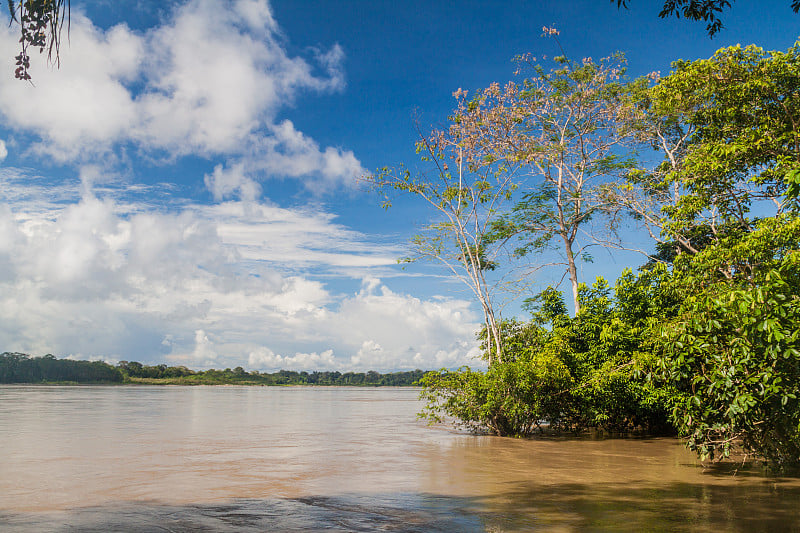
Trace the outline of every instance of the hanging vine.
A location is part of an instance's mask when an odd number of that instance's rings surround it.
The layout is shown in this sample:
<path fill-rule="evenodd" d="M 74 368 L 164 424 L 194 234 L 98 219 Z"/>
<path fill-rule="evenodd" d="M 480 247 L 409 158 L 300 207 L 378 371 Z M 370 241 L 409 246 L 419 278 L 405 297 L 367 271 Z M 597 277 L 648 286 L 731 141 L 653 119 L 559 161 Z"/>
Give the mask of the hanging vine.
<path fill-rule="evenodd" d="M 60 65 L 59 53 L 62 29 L 66 21 L 69 31 L 70 7 L 70 0 L 7 0 L 8 8 L 12 22 L 20 24 L 20 52 L 15 58 L 15 78 L 22 80 L 30 81 L 30 50 L 38 48 L 40 53 L 47 51 L 48 62 Z"/>

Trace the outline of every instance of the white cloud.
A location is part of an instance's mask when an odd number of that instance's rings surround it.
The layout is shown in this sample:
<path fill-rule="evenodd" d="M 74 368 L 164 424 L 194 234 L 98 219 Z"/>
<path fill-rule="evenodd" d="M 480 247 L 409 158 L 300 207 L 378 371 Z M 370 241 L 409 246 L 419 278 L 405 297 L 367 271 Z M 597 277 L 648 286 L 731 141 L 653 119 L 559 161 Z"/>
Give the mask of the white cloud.
<path fill-rule="evenodd" d="M 136 76 L 143 54 L 143 40 L 124 26 L 118 26 L 105 33 L 100 32 L 82 15 L 74 13 L 71 21 L 70 47 L 63 47 L 62 68 L 56 71 L 50 68 L 32 69 L 37 77 L 35 87 L 18 81 L 9 75 L 0 76 L 0 111 L 5 117 L 8 126 L 35 133 L 42 139 L 36 151 L 44 152 L 60 161 L 70 160 L 86 152 L 101 153 L 108 149 L 109 144 L 124 138 L 137 119 L 133 97 L 123 84 Z M 0 42 L 4 51 L 17 49 L 15 26 L 0 30 Z M 13 54 L 4 54 L 0 61 L 4 72 L 12 72 Z M 35 53 L 33 59 L 43 64 L 44 58 Z"/>
<path fill-rule="evenodd" d="M 8 151 L 5 142 L 2 140 L 0 140 L 0 162 L 2 162 L 7 157 L 8 153 Z"/>
<path fill-rule="evenodd" d="M 482 366 L 482 362 L 475 359 L 479 354 L 475 334 L 478 327 L 476 317 L 470 308 L 470 303 L 462 300 L 437 299 L 425 300 L 392 291 L 377 279 L 366 279 L 358 293 L 343 300 L 336 312 L 324 326 L 333 331 L 347 329 L 351 342 L 351 367 L 363 369 L 414 368 L 432 368 L 451 367 L 467 364 Z"/>
<path fill-rule="evenodd" d="M 323 179 L 323 183 L 334 183 L 355 184 L 353 179 L 366 174 L 353 152 L 331 147 L 322 150 L 316 142 L 296 129 L 290 120 L 284 120 L 279 123 L 269 126 L 271 135 L 252 140 L 256 151 L 264 156 L 260 158 L 252 158 L 247 162 L 253 171 L 264 171 L 269 174 L 296 177 L 319 173 Z"/>
<path fill-rule="evenodd" d="M 7 205 L 0 204 L 0 282 L 12 282 L 16 277 L 16 272 L 14 266 L 15 258 L 19 250 L 24 238 L 15 219 L 10 209 Z"/>
<path fill-rule="evenodd" d="M 234 10 L 239 14 L 239 18 L 253 30 L 267 35 L 274 34 L 278 32 L 277 24 L 273 17 L 268 4 L 265 2 L 257 0 L 240 0 L 234 3 Z"/>
<path fill-rule="evenodd" d="M 253 201 L 257 199 L 261 193 L 261 189 L 260 185 L 245 175 L 244 170 L 244 166 L 241 162 L 230 168 L 225 169 L 221 164 L 216 166 L 212 174 L 205 174 L 204 181 L 208 190 L 212 192 L 214 199 L 218 201 L 232 197 L 236 192 L 242 200 Z"/>
<path fill-rule="evenodd" d="M 173 212 L 158 211 L 144 204 L 128 204 L 124 193 L 101 196 L 77 181 L 60 189 L 58 203 L 47 197 L 49 187 L 37 192 L 36 180 L 0 169 L 0 194 L 8 200 L 0 205 L 0 345 L 3 349 L 33 353 L 76 354 L 155 363 L 168 362 L 196 367 L 230 367 L 358 370 L 382 370 L 449 367 L 470 362 L 466 357 L 475 353 L 476 318 L 465 301 L 438 298 L 422 299 L 396 292 L 375 277 L 365 277 L 358 292 L 343 295 L 332 290 L 331 283 L 296 274 L 305 265 L 313 265 L 330 279 L 366 272 L 349 264 L 386 267 L 396 252 L 375 243 L 367 236 L 338 225 L 333 216 L 317 208 L 292 210 L 253 202 L 228 202 L 213 206 L 200 206 L 176 199 Z"/>
<path fill-rule="evenodd" d="M 213 348 L 213 344 L 208 337 L 204 330 L 200 329 L 195 331 L 195 347 L 192 356 L 194 362 L 207 366 L 213 365 L 217 357 L 217 355 Z"/>
<path fill-rule="evenodd" d="M 289 263 L 299 267 L 323 264 L 347 270 L 349 275 L 357 274 L 366 268 L 394 265 L 400 252 L 397 248 L 377 247 L 372 243 L 364 242 L 363 235 L 336 224 L 333 216 L 321 210 L 308 208 L 288 209 L 270 205 L 236 202 L 227 202 L 222 204 L 198 208 L 206 218 L 212 218 L 218 222 L 218 234 L 223 242 L 234 244 L 244 260 Z"/>
<path fill-rule="evenodd" d="M 385 353 L 381 345 L 373 340 L 364 340 L 356 355 L 351 357 L 350 360 L 351 364 L 355 367 L 360 367 L 364 361 L 364 363 L 369 363 L 383 359 Z"/>
<path fill-rule="evenodd" d="M 331 88 L 338 89 L 344 89 L 346 83 L 341 66 L 344 60 L 345 56 L 344 50 L 336 43 L 331 49 L 326 52 L 317 50 L 316 57 L 319 64 L 325 68 Z"/>
<path fill-rule="evenodd" d="M 344 90 L 344 51 L 337 45 L 312 51 L 310 59 L 290 56 L 267 0 L 188 0 L 156 27 L 142 33 L 121 25 L 103 31 L 73 10 L 69 45 L 62 47 L 60 70 L 45 68 L 36 53 L 32 70 L 36 87 L 0 75 L 0 112 L 12 149 L 32 144 L 20 157 L 44 156 L 80 167 L 80 181 L 52 182 L 9 167 L 0 168 L 0 308 L 0 346 L 7 350 L 195 365 L 381 370 L 459 366 L 475 351 L 475 318 L 466 301 L 417 298 L 394 291 L 374 276 L 390 274 L 400 250 L 338 223 L 335 216 L 318 205 L 287 209 L 263 201 L 260 182 L 271 176 L 301 178 L 315 191 L 342 185 L 364 172 L 354 152 L 338 146 L 323 146 L 282 115 L 304 91 L 328 92 Z M 108 173 L 108 168 L 132 168 L 141 156 L 154 163 L 172 162 L 187 154 L 209 160 L 203 183 L 219 204 L 203 205 L 171 196 L 170 185 L 130 185 Z M 15 28 L 0 27 L 0 47 L 12 51 L 18 46 Z M 366 279 L 357 293 L 343 295 L 336 281 L 356 281 Z M 13 72 L 13 54 L 0 56 L 0 70 Z M 159 192 L 159 206 L 151 204 L 147 193 Z"/>
<path fill-rule="evenodd" d="M 72 12 L 69 45 L 61 48 L 61 68 L 46 68 L 43 57 L 34 53 L 32 71 L 35 87 L 7 76 L 0 76 L 0 111 L 9 127 L 39 137 L 32 150 L 61 162 L 124 158 L 116 149 L 131 143 L 152 156 L 169 160 L 188 154 L 232 157 L 235 161 L 225 176 L 221 167 L 208 182 L 213 193 L 222 197 L 233 191 L 226 189 L 224 177 L 248 184 L 239 194 L 255 194 L 254 179 L 272 175 L 318 179 L 331 183 L 346 183 L 364 171 L 352 152 L 332 147 L 323 148 L 294 128 L 290 121 L 277 121 L 278 112 L 293 102 L 298 92 L 306 90 L 327 92 L 344 89 L 343 50 L 337 45 L 315 54 L 316 65 L 298 57 L 288 56 L 267 0 L 189 0 L 160 26 L 140 34 L 121 24 L 103 32 L 79 12 Z M 16 27 L 0 28 L 0 45 L 9 51 L 17 47 Z M 13 71 L 13 53 L 0 57 L 0 67 L 5 72 Z M 325 71 L 323 77 L 315 74 L 315 65 Z"/>
<path fill-rule="evenodd" d="M 293 356 L 283 356 L 276 354 L 267 348 L 260 348 L 249 354 L 248 361 L 250 368 L 262 371 L 293 370 L 304 371 L 321 371 L 341 368 L 341 363 L 336 360 L 333 355 L 333 350 L 327 350 L 321 353 L 297 353 Z"/>

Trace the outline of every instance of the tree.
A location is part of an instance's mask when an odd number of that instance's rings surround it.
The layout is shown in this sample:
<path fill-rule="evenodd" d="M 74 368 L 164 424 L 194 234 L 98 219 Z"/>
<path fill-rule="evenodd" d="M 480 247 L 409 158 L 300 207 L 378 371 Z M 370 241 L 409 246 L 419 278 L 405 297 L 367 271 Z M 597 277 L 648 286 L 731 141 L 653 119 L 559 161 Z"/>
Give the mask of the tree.
<path fill-rule="evenodd" d="M 503 133 L 515 128 L 513 115 L 499 113 L 518 92 L 514 83 L 504 87 L 494 84 L 468 101 L 466 91 L 458 90 L 455 94 L 458 104 L 447 129 L 434 129 L 429 136 L 421 135 L 417 147 L 423 161 L 431 166 L 429 173 L 412 174 L 409 170 L 393 171 L 386 168 L 369 180 L 377 187 L 411 194 L 427 203 L 436 212 L 436 218 L 413 239 L 414 254 L 403 261 L 427 259 L 442 263 L 458 279 L 468 286 L 481 306 L 489 349 L 486 353 L 490 364 L 504 360 L 497 296 L 499 282 L 494 274 L 503 243 L 492 237 L 494 224 L 509 205 L 518 186 L 515 162 L 497 157 L 501 149 L 497 142 L 506 142 Z M 387 197 L 384 207 L 391 204 Z"/>
<path fill-rule="evenodd" d="M 0 383 L 30 383 L 53 382 L 66 382 L 64 381 L 87 383 L 120 382 L 124 379 L 120 370 L 102 361 L 79 361 L 63 359 L 56 359 L 51 353 L 41 357 L 31 357 L 26 354 L 8 352 L 0 354 Z"/>
<path fill-rule="evenodd" d="M 674 406 L 673 418 L 681 433 L 689 438 L 688 445 L 704 458 L 727 457 L 735 444 L 741 444 L 746 452 L 765 458 L 776 469 L 800 464 L 800 275 L 800 252 L 794 251 L 784 257 L 777 268 L 767 270 L 751 282 L 739 284 L 719 283 L 689 296 L 682 307 L 681 316 L 664 333 L 668 352 L 662 362 L 661 374 L 681 392 Z M 753 238 L 769 239 L 772 232 L 754 232 Z M 795 223 L 792 230 L 800 233 L 800 224 Z"/>
<path fill-rule="evenodd" d="M 503 149 L 496 157 L 522 165 L 531 177 L 528 191 L 516 205 L 512 214 L 496 225 L 497 238 L 518 239 L 521 244 L 516 251 L 517 255 L 524 255 L 549 245 L 556 238 L 564 256 L 566 271 L 572 290 L 572 300 L 576 315 L 580 312 L 578 261 L 586 247 L 597 243 L 586 229 L 597 215 L 613 215 L 617 205 L 607 201 L 606 183 L 632 164 L 624 155 L 624 145 L 631 138 L 620 119 L 630 114 L 629 84 L 624 81 L 625 59 L 619 55 L 596 62 L 588 57 L 577 63 L 561 56 L 555 58 L 556 68 L 547 71 L 530 56 L 519 57 L 522 66 L 533 70 L 534 76 L 526 80 L 510 101 L 492 112 L 508 117 L 515 125 L 511 130 L 489 130 L 489 134 L 499 136 L 494 142 Z M 546 33 L 557 34 L 556 30 L 545 28 Z"/>
<path fill-rule="evenodd" d="M 723 48 L 708 60 L 674 63 L 674 71 L 651 90 L 645 114 L 653 118 L 647 124 L 670 125 L 682 144 L 680 150 L 664 152 L 669 156 L 661 169 L 662 186 L 678 191 L 675 201 L 662 205 L 659 213 L 649 213 L 660 225 L 663 236 L 677 245 L 671 257 L 675 289 L 683 302 L 675 319 L 666 323 L 661 334 L 665 348 L 657 375 L 677 389 L 672 419 L 691 447 L 704 457 L 726 456 L 739 443 L 747 453 L 765 458 L 775 468 L 800 464 L 800 406 L 798 402 L 800 375 L 800 284 L 797 277 L 800 248 L 800 220 L 797 202 L 800 196 L 800 96 L 796 90 L 800 72 L 800 42 L 785 52 L 766 52 L 756 46 Z M 664 145 L 662 137 L 654 136 L 653 143 Z"/>
<path fill-rule="evenodd" d="M 672 247 L 669 259 L 682 252 L 693 254 L 729 235 L 750 231 L 757 218 L 777 215 L 787 210 L 793 200 L 785 195 L 800 170 L 800 102 L 795 83 L 800 75 L 800 48 L 797 44 L 785 52 L 767 52 L 755 46 L 722 48 L 710 59 L 691 62 L 680 61 L 673 64 L 673 72 L 639 95 L 639 112 L 631 116 L 631 127 L 638 132 L 639 140 L 661 152 L 665 160 L 654 169 L 635 169 L 628 173 L 626 182 L 614 191 L 615 199 L 631 211 L 663 247 Z M 731 276 L 733 265 L 728 265 L 726 276 Z M 752 209 L 757 209 L 758 217 L 752 216 Z"/>
<path fill-rule="evenodd" d="M 674 15 L 679 18 L 682 16 L 687 19 L 697 21 L 703 20 L 708 22 L 706 29 L 710 38 L 723 28 L 723 24 L 719 17 L 723 10 L 731 7 L 731 2 L 736 0 L 666 0 L 659 14 L 659 18 L 666 18 Z M 616 1 L 618 8 L 623 7 L 628 8 L 629 4 L 629 0 L 610 0 L 612 4 Z M 792 0 L 791 5 L 792 10 L 797 14 L 800 9 L 800 0 Z"/>
<path fill-rule="evenodd" d="M 591 287 L 579 286 L 580 312 L 569 318 L 561 295 L 553 289 L 544 290 L 532 303 L 539 305 L 530 323 L 500 322 L 504 357 L 484 373 L 465 369 L 428 373 L 423 379 L 424 416 L 436 421 L 444 413 L 469 427 L 503 435 L 525 435 L 537 430 L 541 420 L 560 430 L 677 430 L 703 458 L 726 457 L 736 445 L 778 469 L 800 465 L 800 92 L 800 42 L 785 52 L 765 52 L 756 46 L 723 48 L 708 60 L 674 63 L 674 71 L 652 87 L 640 79 L 624 93 L 631 105 L 614 116 L 627 124 L 614 126 L 662 152 L 665 160 L 654 169 L 628 168 L 627 182 L 605 192 L 604 203 L 618 201 L 643 220 L 660 240 L 662 261 L 650 262 L 635 276 L 627 270 L 612 289 L 601 279 Z M 517 104 L 523 91 L 515 91 L 505 107 L 488 113 L 501 125 L 500 117 L 512 117 L 510 130 L 484 129 L 481 134 L 485 144 L 493 147 L 492 158 L 527 165 L 526 152 L 518 149 L 533 136 L 525 136 L 526 115 Z M 537 224 L 547 220 L 550 195 L 542 193 L 518 224 L 536 214 Z M 546 152 L 541 144 L 532 144 L 530 161 Z M 551 143 L 562 130 L 553 127 L 543 138 Z"/>

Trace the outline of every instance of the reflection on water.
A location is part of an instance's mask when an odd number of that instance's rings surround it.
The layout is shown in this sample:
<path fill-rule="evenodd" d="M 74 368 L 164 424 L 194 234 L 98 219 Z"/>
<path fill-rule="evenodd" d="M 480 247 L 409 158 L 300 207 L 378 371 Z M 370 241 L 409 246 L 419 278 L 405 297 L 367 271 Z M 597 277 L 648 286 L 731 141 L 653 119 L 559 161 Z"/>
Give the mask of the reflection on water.
<path fill-rule="evenodd" d="M 424 426 L 414 418 L 420 407 L 415 389 L 210 387 L 49 387 L 1 386 L 0 399 L 0 530 L 19 531 L 215 531 L 316 530 L 345 531 L 554 531 L 615 530 L 640 531 L 800 531 L 800 480 L 767 478 L 752 470 L 731 471 L 704 469 L 680 443 L 671 439 L 577 440 L 558 439 L 522 440 L 479 437 Z"/>

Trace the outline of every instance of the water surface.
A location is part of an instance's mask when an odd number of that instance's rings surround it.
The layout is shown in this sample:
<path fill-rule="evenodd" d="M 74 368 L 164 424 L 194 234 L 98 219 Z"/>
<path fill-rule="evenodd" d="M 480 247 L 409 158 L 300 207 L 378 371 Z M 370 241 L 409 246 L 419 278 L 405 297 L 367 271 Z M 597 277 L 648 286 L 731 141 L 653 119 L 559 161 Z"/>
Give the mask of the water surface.
<path fill-rule="evenodd" d="M 87 387 L 1 386 L 0 395 L 0 528 L 4 531 L 279 531 L 302 530 L 353 531 L 607 531 L 800 531 L 800 480 L 765 477 L 752 468 L 732 474 L 730 465 L 707 469 L 675 439 L 571 440 L 567 439 L 521 440 L 468 435 L 444 428 L 429 428 L 414 418 L 421 406 L 414 388 L 218 387 Z"/>

